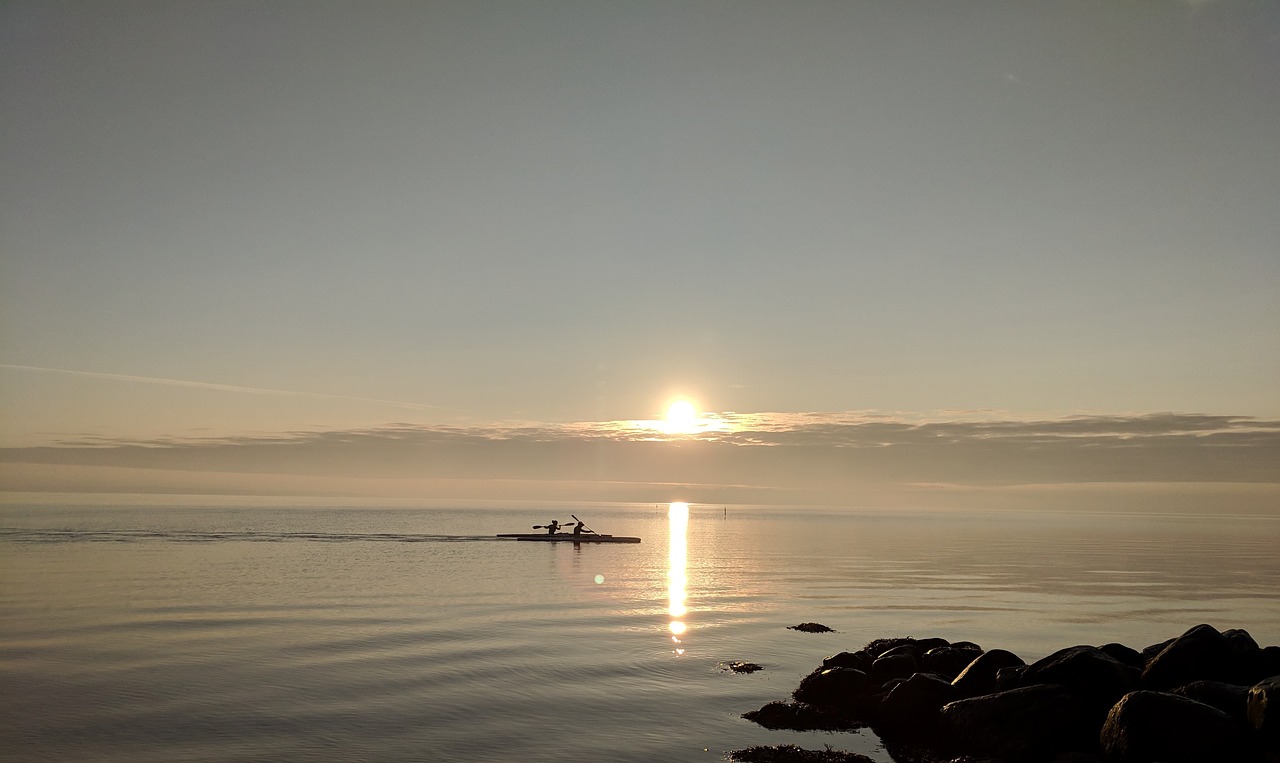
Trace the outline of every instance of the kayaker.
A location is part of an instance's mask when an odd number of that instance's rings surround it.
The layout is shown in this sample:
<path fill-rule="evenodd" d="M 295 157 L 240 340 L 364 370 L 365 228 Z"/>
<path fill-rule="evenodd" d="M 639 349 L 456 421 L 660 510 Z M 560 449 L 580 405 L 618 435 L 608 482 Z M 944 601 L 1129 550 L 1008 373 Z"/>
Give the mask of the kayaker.
<path fill-rule="evenodd" d="M 553 519 L 551 522 L 546 525 L 547 533 L 548 535 L 552 535 L 556 534 L 561 525 L 558 521 Z"/>
<path fill-rule="evenodd" d="M 578 536 L 583 534 L 585 525 L 582 520 L 578 519 L 576 523 L 573 528 L 573 535 Z"/>

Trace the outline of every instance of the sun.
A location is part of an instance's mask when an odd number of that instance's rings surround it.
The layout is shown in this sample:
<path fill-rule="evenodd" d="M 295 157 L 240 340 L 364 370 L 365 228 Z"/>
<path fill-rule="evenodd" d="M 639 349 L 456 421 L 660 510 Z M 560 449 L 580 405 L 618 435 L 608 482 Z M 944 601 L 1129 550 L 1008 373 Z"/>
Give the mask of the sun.
<path fill-rule="evenodd" d="M 668 407 L 665 415 L 667 432 L 676 433 L 689 433 L 694 431 L 698 428 L 699 420 L 699 411 L 693 402 L 686 399 L 679 399 L 672 402 Z"/>

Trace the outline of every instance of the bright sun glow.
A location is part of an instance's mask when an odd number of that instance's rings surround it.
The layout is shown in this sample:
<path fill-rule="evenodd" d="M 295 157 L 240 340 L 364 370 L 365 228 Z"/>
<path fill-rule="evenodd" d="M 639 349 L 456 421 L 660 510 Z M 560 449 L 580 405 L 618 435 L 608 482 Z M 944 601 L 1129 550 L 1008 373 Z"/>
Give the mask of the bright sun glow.
<path fill-rule="evenodd" d="M 666 422 L 668 431 L 674 433 L 689 433 L 694 431 L 698 428 L 699 420 L 698 410 L 692 401 L 681 399 L 671 403 L 666 412 Z"/>
<path fill-rule="evenodd" d="M 724 414 L 708 413 L 702 410 L 696 402 L 686 397 L 678 397 L 668 402 L 664 413 L 657 419 L 631 420 L 609 423 L 608 428 L 623 431 L 642 433 L 651 438 L 655 432 L 660 436 L 653 439 L 664 439 L 668 437 L 676 439 L 684 439 L 689 435 L 712 436 L 716 433 L 736 431 L 733 421 L 726 418 Z"/>

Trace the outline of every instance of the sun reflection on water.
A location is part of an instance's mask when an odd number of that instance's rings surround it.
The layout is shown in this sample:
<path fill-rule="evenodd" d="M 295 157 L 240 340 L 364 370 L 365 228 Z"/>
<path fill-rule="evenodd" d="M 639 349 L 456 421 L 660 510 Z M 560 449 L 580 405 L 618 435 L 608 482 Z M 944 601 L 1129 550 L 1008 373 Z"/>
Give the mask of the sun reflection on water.
<path fill-rule="evenodd" d="M 684 619 L 688 611 L 686 606 L 687 588 L 687 535 L 689 507 L 687 503 L 674 502 L 669 505 L 669 563 L 668 576 L 669 614 L 671 618 L 669 625 L 672 640 L 676 645 L 675 653 L 681 656 L 684 652 L 681 637 L 688 629 Z"/>

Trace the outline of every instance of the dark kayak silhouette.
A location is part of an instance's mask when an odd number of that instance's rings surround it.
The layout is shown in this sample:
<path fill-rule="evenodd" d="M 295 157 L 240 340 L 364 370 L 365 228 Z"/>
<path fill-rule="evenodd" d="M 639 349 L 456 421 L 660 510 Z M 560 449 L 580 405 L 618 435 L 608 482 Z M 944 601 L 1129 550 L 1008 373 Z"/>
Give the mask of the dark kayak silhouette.
<path fill-rule="evenodd" d="M 557 533 L 553 534 L 539 533 L 513 533 L 509 534 L 499 534 L 495 537 L 527 541 L 586 543 L 640 543 L 642 538 L 631 536 L 617 536 L 605 534 L 585 534 L 575 535 L 571 533 Z"/>
<path fill-rule="evenodd" d="M 558 542 L 619 543 L 640 543 L 641 539 L 637 537 L 600 534 L 586 527 L 584 522 L 575 515 L 571 515 L 575 521 L 571 532 L 560 533 L 561 523 L 554 519 L 546 525 L 533 525 L 533 529 L 546 529 L 546 533 L 520 533 L 500 534 L 496 537 L 528 541 Z"/>

